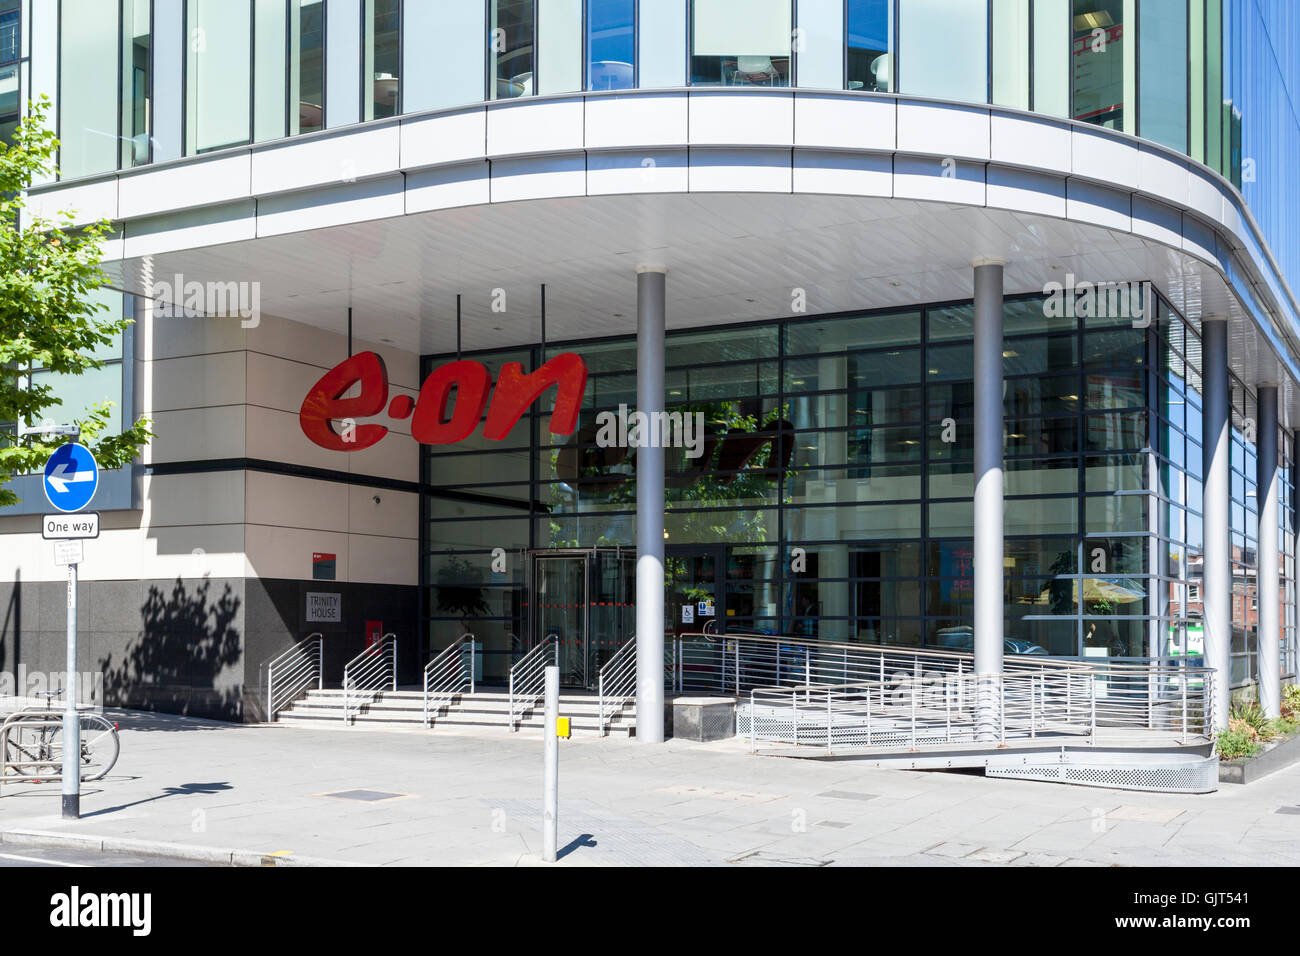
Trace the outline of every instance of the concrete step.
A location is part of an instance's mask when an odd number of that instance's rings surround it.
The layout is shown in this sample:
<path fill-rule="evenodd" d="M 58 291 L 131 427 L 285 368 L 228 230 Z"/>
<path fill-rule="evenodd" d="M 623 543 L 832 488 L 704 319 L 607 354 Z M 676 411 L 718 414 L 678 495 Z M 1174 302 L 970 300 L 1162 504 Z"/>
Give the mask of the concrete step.
<path fill-rule="evenodd" d="M 278 715 L 277 721 L 283 724 L 324 728 L 350 726 L 395 729 L 422 729 L 424 724 L 423 693 L 414 691 L 384 691 L 366 704 L 351 724 L 343 723 L 343 693 L 341 689 L 311 690 Z M 433 726 L 499 727 L 504 729 L 508 726 L 510 699 L 507 692 L 488 691 L 459 695 L 449 708 L 444 702 L 432 715 Z M 560 696 L 560 715 L 569 718 L 573 732 L 586 734 L 599 732 L 599 698 L 588 694 L 569 694 Z M 635 725 L 635 707 L 630 703 L 610 721 L 610 735 L 630 736 Z M 522 714 L 517 725 L 521 729 L 541 729 L 545 722 L 539 702 Z"/>

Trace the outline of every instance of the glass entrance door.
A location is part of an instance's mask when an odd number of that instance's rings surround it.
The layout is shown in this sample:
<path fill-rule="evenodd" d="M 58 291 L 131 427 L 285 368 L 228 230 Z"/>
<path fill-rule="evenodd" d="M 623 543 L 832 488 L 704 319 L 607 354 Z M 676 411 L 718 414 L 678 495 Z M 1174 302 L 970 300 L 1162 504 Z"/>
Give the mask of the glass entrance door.
<path fill-rule="evenodd" d="M 533 576 L 533 646 L 553 634 L 559 643 L 559 664 L 561 685 L 587 687 L 589 674 L 588 649 L 588 552 L 538 555 L 534 557 Z"/>
<path fill-rule="evenodd" d="M 684 633 L 701 633 L 712 622 L 708 630 L 721 629 L 725 610 L 720 573 L 723 566 L 723 549 L 717 546 L 697 545 L 668 547 L 665 552 L 665 587 L 666 593 L 665 626 L 666 635 L 679 636 Z"/>

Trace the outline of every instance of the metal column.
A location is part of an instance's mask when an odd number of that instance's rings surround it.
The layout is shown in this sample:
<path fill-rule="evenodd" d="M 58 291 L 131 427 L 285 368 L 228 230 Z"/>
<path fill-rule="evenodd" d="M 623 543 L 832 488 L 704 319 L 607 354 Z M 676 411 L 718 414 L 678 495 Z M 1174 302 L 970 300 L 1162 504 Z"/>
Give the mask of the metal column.
<path fill-rule="evenodd" d="M 664 564 L 664 490 L 665 458 L 663 448 L 646 444 L 636 449 L 637 562 L 636 567 L 636 634 L 637 648 L 636 740 L 646 743 L 664 742 L 664 619 L 665 597 Z M 648 417 L 664 410 L 666 291 L 666 269 L 658 266 L 642 266 L 637 269 L 638 336 L 637 341 L 637 411 Z"/>
<path fill-rule="evenodd" d="M 1204 467 L 1203 500 L 1203 576 L 1202 587 L 1205 664 L 1215 670 L 1213 718 L 1216 729 L 1226 728 L 1229 714 L 1230 654 L 1232 597 L 1230 487 L 1230 402 L 1226 319 L 1203 320 L 1202 334 L 1203 372 L 1203 453 Z"/>
<path fill-rule="evenodd" d="M 975 460 L 974 522 L 974 666 L 978 683 L 976 739 L 989 740 L 996 738 L 1000 708 L 999 677 L 1003 669 L 1004 614 L 1003 435 L 1003 263 L 995 260 L 977 260 L 974 264 L 974 438 Z"/>
<path fill-rule="evenodd" d="M 1257 559 L 1259 678 L 1260 703 L 1268 717 L 1279 717 L 1281 710 L 1279 509 L 1278 458 L 1278 388 L 1272 384 L 1258 387 L 1257 426 L 1257 506 L 1258 510 Z"/>

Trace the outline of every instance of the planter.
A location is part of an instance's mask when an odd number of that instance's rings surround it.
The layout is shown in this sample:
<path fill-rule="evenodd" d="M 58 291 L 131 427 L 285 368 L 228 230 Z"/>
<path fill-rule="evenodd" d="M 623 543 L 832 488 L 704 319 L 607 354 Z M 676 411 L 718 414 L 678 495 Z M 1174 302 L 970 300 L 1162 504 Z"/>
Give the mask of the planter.
<path fill-rule="evenodd" d="M 1219 782 L 1224 783 L 1233 783 L 1244 784 L 1253 782 L 1263 777 L 1300 761 L 1300 733 L 1277 742 L 1256 756 L 1219 763 Z"/>

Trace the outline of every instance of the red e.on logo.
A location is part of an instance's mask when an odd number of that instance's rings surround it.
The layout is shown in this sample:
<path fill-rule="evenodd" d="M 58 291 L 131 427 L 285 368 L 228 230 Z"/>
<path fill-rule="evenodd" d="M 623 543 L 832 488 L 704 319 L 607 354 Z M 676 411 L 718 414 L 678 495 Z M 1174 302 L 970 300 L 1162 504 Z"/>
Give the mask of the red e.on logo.
<path fill-rule="evenodd" d="M 499 372 L 494 391 L 487 367 L 474 360 L 457 360 L 436 368 L 425 380 L 415 401 L 401 394 L 388 403 L 389 387 L 386 365 L 377 353 L 369 351 L 353 355 L 326 373 L 311 387 L 300 408 L 300 428 L 312 442 L 326 449 L 349 452 L 371 447 L 388 433 L 387 427 L 375 424 L 355 424 L 340 433 L 334 422 L 378 415 L 387 407 L 389 417 L 400 420 L 411 417 L 412 436 L 422 444 L 446 444 L 460 441 L 472 434 L 487 409 L 484 437 L 496 441 L 503 440 L 526 411 L 551 385 L 557 386 L 556 404 L 549 423 L 552 434 L 569 435 L 576 429 L 587 378 L 587 367 L 575 352 L 558 355 L 533 372 L 525 375 L 521 363 L 505 363 Z M 342 397 L 359 384 L 359 395 Z"/>

